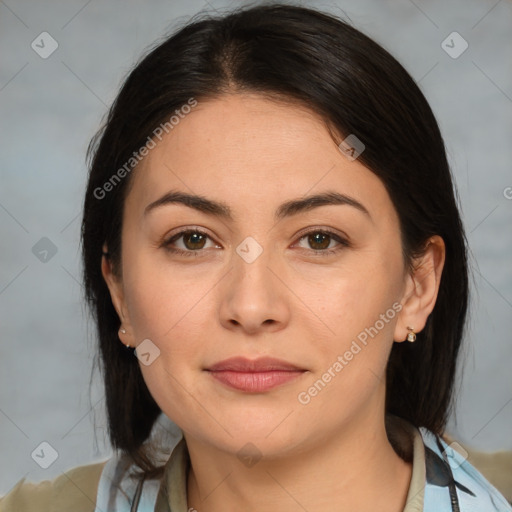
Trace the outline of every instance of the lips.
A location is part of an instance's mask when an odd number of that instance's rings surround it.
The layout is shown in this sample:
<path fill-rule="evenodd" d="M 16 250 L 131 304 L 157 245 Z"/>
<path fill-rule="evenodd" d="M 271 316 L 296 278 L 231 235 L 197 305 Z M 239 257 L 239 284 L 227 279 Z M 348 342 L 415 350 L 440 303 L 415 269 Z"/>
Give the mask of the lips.
<path fill-rule="evenodd" d="M 255 360 L 251 360 L 241 357 L 235 357 L 217 363 L 206 369 L 216 380 L 229 387 L 238 390 L 248 392 L 264 392 L 293 380 L 299 377 L 307 371 L 283 360 L 267 357 L 263 357 Z"/>
<path fill-rule="evenodd" d="M 306 371 L 298 367 L 285 361 L 268 357 L 264 357 L 253 360 L 241 357 L 235 357 L 219 362 L 206 369 L 212 371 L 224 371 L 247 372 L 264 372 L 280 370 L 283 371 Z"/>

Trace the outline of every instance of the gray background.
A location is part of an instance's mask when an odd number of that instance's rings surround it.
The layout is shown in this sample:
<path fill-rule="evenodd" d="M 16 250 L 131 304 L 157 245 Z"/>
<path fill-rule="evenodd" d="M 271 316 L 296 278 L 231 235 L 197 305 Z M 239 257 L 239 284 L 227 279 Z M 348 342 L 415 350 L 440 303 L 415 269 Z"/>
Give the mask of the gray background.
<path fill-rule="evenodd" d="M 90 392 L 88 387 L 94 349 L 94 329 L 83 305 L 79 261 L 79 225 L 86 173 L 84 158 L 86 147 L 126 73 L 148 45 L 196 12 L 235 6 L 241 2 L 203 1 L 57 1 L 0 0 L 0 222 L 1 244 L 0 289 L 0 494 L 6 493 L 22 476 L 33 481 L 52 478 L 72 466 L 103 459 L 110 454 L 106 436 L 103 393 L 97 372 Z M 461 441 L 483 450 L 512 449 L 512 346 L 511 342 L 512 320 L 512 199 L 512 169 L 512 2 L 505 0 L 447 0 L 427 1 L 341 0 L 334 2 L 302 2 L 343 16 L 343 10 L 358 28 L 374 38 L 400 60 L 422 88 L 440 123 L 457 184 L 474 267 L 472 313 L 457 411 L 457 423 L 451 418 L 449 431 Z M 49 442 L 60 456 L 48 469 L 41 469 L 30 455 L 43 440 Z M 30 46 L 43 31 L 49 32 L 59 45 L 52 55 L 44 60 Z M 470 44 L 458 58 L 449 57 L 440 44 L 455 30 Z M 56 254 L 48 253 L 46 262 L 40 261 L 31 248 L 45 236 L 58 248 Z"/>

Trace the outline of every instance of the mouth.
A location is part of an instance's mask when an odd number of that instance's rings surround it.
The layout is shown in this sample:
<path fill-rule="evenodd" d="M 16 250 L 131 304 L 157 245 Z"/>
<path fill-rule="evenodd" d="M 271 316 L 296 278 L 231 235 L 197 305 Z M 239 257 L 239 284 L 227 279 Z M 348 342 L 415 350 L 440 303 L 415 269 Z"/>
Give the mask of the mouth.
<path fill-rule="evenodd" d="M 205 369 L 215 379 L 230 388 L 242 391 L 255 393 L 268 391 L 296 379 L 305 373 L 307 370 L 282 360 L 267 357 L 251 360 L 240 357 L 224 360 Z"/>

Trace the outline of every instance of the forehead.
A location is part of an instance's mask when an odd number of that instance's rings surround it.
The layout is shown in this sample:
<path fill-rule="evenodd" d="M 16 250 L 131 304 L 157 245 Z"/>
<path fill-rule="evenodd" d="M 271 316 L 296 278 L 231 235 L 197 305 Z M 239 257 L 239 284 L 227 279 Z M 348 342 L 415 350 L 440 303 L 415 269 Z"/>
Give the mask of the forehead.
<path fill-rule="evenodd" d="M 344 156 L 332 138 L 322 118 L 301 105 L 277 102 L 257 95 L 237 94 L 199 102 L 188 114 L 183 116 L 170 132 L 162 137 L 141 163 L 132 177 L 133 181 L 128 199 L 136 208 L 143 208 L 169 190 L 177 189 L 218 199 L 232 204 L 234 209 L 247 210 L 328 189 L 351 195 L 362 201 L 371 199 L 368 209 L 382 210 L 391 206 L 386 190 L 378 177 L 356 160 L 351 161 Z"/>

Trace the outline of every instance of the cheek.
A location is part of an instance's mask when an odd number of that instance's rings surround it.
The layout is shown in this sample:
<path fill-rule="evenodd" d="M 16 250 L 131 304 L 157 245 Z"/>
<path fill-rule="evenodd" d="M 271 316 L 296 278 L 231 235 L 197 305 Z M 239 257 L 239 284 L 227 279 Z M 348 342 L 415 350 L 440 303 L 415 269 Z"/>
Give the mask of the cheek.
<path fill-rule="evenodd" d="M 319 340 L 315 332 L 311 331 L 308 336 L 315 341 L 312 351 L 318 356 L 318 363 L 308 385 L 313 393 L 318 392 L 318 398 L 314 398 L 315 406 L 323 410 L 325 404 L 332 404 L 332 408 L 321 413 L 334 417 L 356 409 L 369 400 L 376 390 L 385 379 L 385 371 L 393 340 L 394 327 L 401 307 L 399 303 L 401 276 L 400 256 L 391 251 L 388 255 L 381 251 L 365 251 L 358 254 L 328 279 L 324 287 L 318 286 L 318 276 L 312 276 L 312 281 L 305 285 L 301 293 L 309 293 L 312 302 L 311 309 L 318 312 L 318 316 L 329 329 L 322 327 L 322 332 L 327 332 L 326 336 Z"/>
<path fill-rule="evenodd" d="M 124 277 L 126 302 L 131 323 L 136 336 L 140 339 L 149 338 L 157 345 L 162 344 L 174 339 L 186 328 L 190 338 L 194 339 L 196 321 L 204 313 L 205 299 L 212 286 L 211 279 L 205 271 L 196 267 L 194 271 L 185 269 L 181 271 L 177 266 L 173 267 L 162 258 L 156 258 L 151 253 L 142 251 L 138 254 L 134 252 L 126 258 L 126 273 Z"/>
<path fill-rule="evenodd" d="M 129 268 L 138 270 L 127 273 L 125 286 L 127 306 L 137 346 L 143 339 L 150 339 L 159 349 L 159 355 L 149 366 L 139 363 L 144 380 L 151 394 L 157 403 L 173 421 L 189 430 L 194 426 L 189 424 L 189 417 L 200 417 L 205 414 L 197 402 L 191 401 L 189 392 L 195 389 L 194 378 L 199 367 L 206 331 L 202 324 L 207 318 L 205 309 L 207 302 L 203 300 L 209 289 L 208 283 L 190 280 L 182 273 L 171 271 L 169 267 L 162 268 L 142 262 L 142 257 L 136 263 L 134 257 Z"/>
<path fill-rule="evenodd" d="M 348 416 L 352 415 L 363 405 L 372 400 L 385 379 L 386 366 L 393 340 L 394 327 L 400 306 L 397 291 L 391 277 L 375 266 L 372 271 L 362 275 L 357 273 L 345 277 L 332 282 L 327 296 L 315 296 L 320 312 L 319 316 L 329 327 L 329 335 L 319 341 L 314 332 L 310 332 L 311 340 L 317 340 L 310 350 L 318 357 L 315 371 L 302 389 L 302 399 L 309 399 L 311 407 L 305 407 L 303 413 L 309 418 L 320 418 L 327 422 L 337 422 Z"/>
<path fill-rule="evenodd" d="M 303 281 L 297 294 L 303 297 L 307 297 L 307 303 L 313 311 L 318 312 L 318 317 L 324 325 L 324 330 L 336 339 L 347 341 L 357 336 L 361 331 L 372 326 L 378 321 L 378 328 L 384 332 L 390 331 L 395 320 L 395 310 L 391 309 L 385 319 L 391 321 L 382 323 L 378 320 L 399 300 L 401 287 L 401 266 L 391 254 L 389 258 L 382 257 L 370 252 L 355 255 L 342 267 L 334 269 L 327 274 L 318 270 L 311 272 L 307 281 Z"/>

